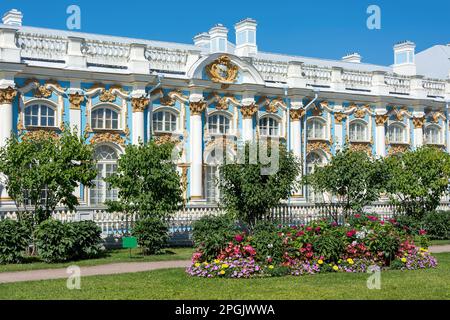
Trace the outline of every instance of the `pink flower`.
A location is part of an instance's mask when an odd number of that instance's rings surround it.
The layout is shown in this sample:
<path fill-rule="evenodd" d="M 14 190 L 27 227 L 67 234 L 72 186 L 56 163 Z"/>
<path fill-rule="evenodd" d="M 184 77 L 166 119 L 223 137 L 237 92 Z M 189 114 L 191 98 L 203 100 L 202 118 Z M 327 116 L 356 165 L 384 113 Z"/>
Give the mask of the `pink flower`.
<path fill-rule="evenodd" d="M 349 231 L 346 233 L 347 237 L 352 237 L 356 234 L 356 230 L 352 229 L 354 230 Z"/>
<path fill-rule="evenodd" d="M 306 230 L 308 231 L 312 231 L 312 227 L 307 227 Z"/>
<path fill-rule="evenodd" d="M 362 216 L 359 214 L 355 214 L 354 218 L 355 217 L 356 218 L 360 218 Z"/>
<path fill-rule="evenodd" d="M 331 225 L 333 227 L 337 226 L 337 223 L 336 222 L 332 222 Z"/>
<path fill-rule="evenodd" d="M 383 225 L 386 223 L 384 221 L 380 221 L 380 224 Z"/>
<path fill-rule="evenodd" d="M 320 227 L 316 227 L 315 230 L 316 232 L 320 232 L 321 228 Z"/>
<path fill-rule="evenodd" d="M 243 236 L 239 234 L 237 235 L 236 235 L 234 239 L 238 242 L 242 242 L 243 240 Z"/>
<path fill-rule="evenodd" d="M 426 235 L 427 233 L 427 231 L 422 229 L 419 230 L 419 235 Z"/>
<path fill-rule="evenodd" d="M 304 235 L 305 234 L 304 231 L 300 231 L 298 232 L 297 232 L 296 236 L 299 237 Z"/>

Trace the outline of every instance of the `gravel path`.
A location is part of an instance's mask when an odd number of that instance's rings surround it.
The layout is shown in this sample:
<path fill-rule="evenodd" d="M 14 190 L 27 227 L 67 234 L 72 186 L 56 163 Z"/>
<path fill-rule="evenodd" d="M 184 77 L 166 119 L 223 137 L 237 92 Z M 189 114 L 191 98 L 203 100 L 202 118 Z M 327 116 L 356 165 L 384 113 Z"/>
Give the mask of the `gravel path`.
<path fill-rule="evenodd" d="M 131 273 L 155 270 L 159 269 L 178 268 L 186 268 L 190 263 L 189 259 L 188 261 L 171 261 L 151 262 L 129 263 L 121 263 L 109 264 L 85 267 L 81 267 L 81 276 L 108 275 L 114 274 Z M 67 268 L 62 268 L 60 269 L 53 269 L 37 270 L 14 272 L 8 272 L 0 273 L 0 283 L 7 283 L 43 280 L 68 278 L 71 275 L 67 273 Z"/>

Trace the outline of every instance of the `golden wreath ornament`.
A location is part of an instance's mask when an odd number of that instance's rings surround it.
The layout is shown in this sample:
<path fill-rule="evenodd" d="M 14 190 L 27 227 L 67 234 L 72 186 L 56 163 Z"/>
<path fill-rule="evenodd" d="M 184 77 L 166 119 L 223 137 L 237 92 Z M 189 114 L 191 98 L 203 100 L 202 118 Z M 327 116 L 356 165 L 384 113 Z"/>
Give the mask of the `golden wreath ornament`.
<path fill-rule="evenodd" d="M 205 71 L 212 81 L 216 83 L 229 84 L 236 82 L 238 75 L 239 68 L 231 62 L 231 59 L 227 56 L 224 55 L 213 61 L 213 62 L 206 66 Z"/>

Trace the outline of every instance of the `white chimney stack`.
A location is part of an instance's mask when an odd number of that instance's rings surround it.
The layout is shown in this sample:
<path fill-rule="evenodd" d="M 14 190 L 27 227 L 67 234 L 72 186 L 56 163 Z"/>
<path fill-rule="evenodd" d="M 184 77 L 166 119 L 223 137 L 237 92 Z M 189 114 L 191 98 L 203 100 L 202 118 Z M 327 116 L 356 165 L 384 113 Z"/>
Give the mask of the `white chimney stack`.
<path fill-rule="evenodd" d="M 207 51 L 210 51 L 210 44 L 211 40 L 210 35 L 206 32 L 202 32 L 204 33 L 197 34 L 193 39 L 195 46 L 197 46 L 201 48 L 207 49 Z"/>
<path fill-rule="evenodd" d="M 251 18 L 247 18 L 235 24 L 236 38 L 236 45 L 235 54 L 239 56 L 248 57 L 256 56 L 258 51 L 256 41 L 256 32 L 257 22 Z"/>
<path fill-rule="evenodd" d="M 347 55 L 343 57 L 342 56 L 342 61 L 346 62 L 355 63 L 361 63 L 361 58 L 360 54 L 355 52 Z"/>
<path fill-rule="evenodd" d="M 228 36 L 228 29 L 221 24 L 218 24 L 211 28 L 209 32 L 211 53 L 220 52 L 227 52 Z"/>
<path fill-rule="evenodd" d="M 3 24 L 13 26 L 22 26 L 22 24 L 23 14 L 19 11 L 17 9 L 13 9 L 5 13 L 2 19 Z"/>
<path fill-rule="evenodd" d="M 416 47 L 414 43 L 410 41 L 403 41 L 394 45 L 394 59 L 393 72 L 398 74 L 403 75 L 409 76 L 416 75 L 415 52 L 415 47 Z"/>

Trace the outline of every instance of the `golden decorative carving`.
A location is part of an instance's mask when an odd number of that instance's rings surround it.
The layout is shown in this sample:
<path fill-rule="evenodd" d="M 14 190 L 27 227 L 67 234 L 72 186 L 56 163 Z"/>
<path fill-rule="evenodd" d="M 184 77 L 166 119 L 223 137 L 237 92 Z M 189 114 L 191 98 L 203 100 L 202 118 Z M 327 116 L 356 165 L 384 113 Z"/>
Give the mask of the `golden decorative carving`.
<path fill-rule="evenodd" d="M 59 138 L 58 134 L 56 132 L 47 130 L 35 130 L 31 131 L 27 131 L 23 136 L 22 139 L 25 141 L 48 140 L 49 139 L 54 140 Z"/>
<path fill-rule="evenodd" d="M 198 115 L 202 113 L 206 109 L 207 105 L 206 101 L 200 101 L 196 102 L 190 102 L 190 111 L 192 114 L 193 115 Z"/>
<path fill-rule="evenodd" d="M 390 144 L 390 147 L 388 151 L 388 155 L 390 156 L 395 154 L 402 153 L 406 152 L 411 147 L 407 144 Z"/>
<path fill-rule="evenodd" d="M 354 116 L 357 118 L 364 118 L 366 113 L 366 110 L 362 108 L 357 109 L 354 113 Z"/>
<path fill-rule="evenodd" d="M 94 135 L 90 141 L 91 144 L 96 144 L 106 142 L 114 143 L 123 147 L 125 146 L 125 140 L 121 137 L 119 133 L 114 133 L 106 132 L 104 133 L 98 133 L 94 134 Z"/>
<path fill-rule="evenodd" d="M 305 112 L 305 110 L 303 109 L 291 109 L 290 112 L 290 117 L 292 121 L 298 121 L 304 116 Z"/>
<path fill-rule="evenodd" d="M 327 154 L 331 154 L 330 148 L 329 144 L 325 141 L 321 140 L 316 140 L 318 141 L 308 141 L 307 146 L 307 153 L 309 153 L 316 150 L 321 150 L 327 153 Z"/>
<path fill-rule="evenodd" d="M 175 99 L 174 99 L 169 96 L 162 96 L 160 99 L 160 101 L 161 105 L 166 106 L 174 106 L 175 104 Z"/>
<path fill-rule="evenodd" d="M 8 87 L 4 89 L 0 89 L 0 104 L 11 104 L 16 96 L 17 95 L 17 91 L 11 87 Z"/>
<path fill-rule="evenodd" d="M 145 108 L 149 105 L 150 100 L 147 98 L 143 97 L 137 98 L 132 98 L 131 103 L 132 101 L 132 106 L 133 112 L 144 112 Z"/>
<path fill-rule="evenodd" d="M 113 94 L 111 89 L 105 90 L 107 89 L 103 89 L 99 97 L 99 100 L 102 102 L 114 102 L 116 100 L 116 96 Z"/>
<path fill-rule="evenodd" d="M 446 118 L 444 114 L 439 111 L 436 111 L 431 113 L 431 122 L 436 123 L 440 122 L 439 121 L 439 118 L 443 118 L 441 119 L 446 120 Z"/>
<path fill-rule="evenodd" d="M 349 146 L 352 151 L 361 151 L 366 152 L 370 157 L 372 154 L 372 146 L 370 142 L 351 142 L 350 141 Z"/>
<path fill-rule="evenodd" d="M 382 126 L 386 123 L 388 119 L 388 115 L 386 114 L 384 115 L 375 115 L 375 121 L 377 126 Z"/>
<path fill-rule="evenodd" d="M 239 68 L 231 62 L 231 60 L 227 55 L 223 55 L 205 67 L 205 71 L 212 81 L 216 83 L 229 84 L 236 82 L 238 74 Z"/>
<path fill-rule="evenodd" d="M 335 118 L 335 122 L 339 124 L 342 123 L 343 120 L 347 118 L 347 115 L 341 112 L 335 112 L 334 115 Z"/>
<path fill-rule="evenodd" d="M 219 110 L 228 110 L 229 105 L 228 98 L 229 97 L 223 97 L 219 99 L 216 104 L 216 109 Z"/>
<path fill-rule="evenodd" d="M 49 98 L 52 94 L 52 90 L 49 89 L 44 85 L 40 86 L 39 86 L 35 89 L 34 90 L 34 97 L 39 98 Z"/>
<path fill-rule="evenodd" d="M 258 110 L 258 109 L 257 105 L 253 104 L 251 104 L 247 106 L 242 106 L 240 109 L 240 111 L 244 119 L 248 119 L 253 117 L 253 116 Z"/>
<path fill-rule="evenodd" d="M 275 98 L 267 105 L 266 106 L 266 112 L 273 113 L 277 113 L 278 109 L 278 105 L 284 106 L 284 103 L 282 99 L 280 98 Z"/>
<path fill-rule="evenodd" d="M 312 115 L 315 116 L 322 116 L 323 112 L 323 110 L 316 104 L 314 104 L 314 106 L 312 110 Z"/>
<path fill-rule="evenodd" d="M 423 128 L 423 126 L 425 122 L 425 117 L 414 117 L 412 120 L 413 124 L 415 128 Z"/>
<path fill-rule="evenodd" d="M 169 143 L 178 144 L 180 141 L 179 137 L 171 134 L 162 134 L 154 137 L 154 141 L 157 145 L 161 145 L 167 143 Z"/>
<path fill-rule="evenodd" d="M 69 94 L 70 109 L 73 110 L 80 110 L 81 106 L 81 103 L 84 102 L 85 98 L 84 95 L 82 95 L 77 92 L 74 94 Z"/>

